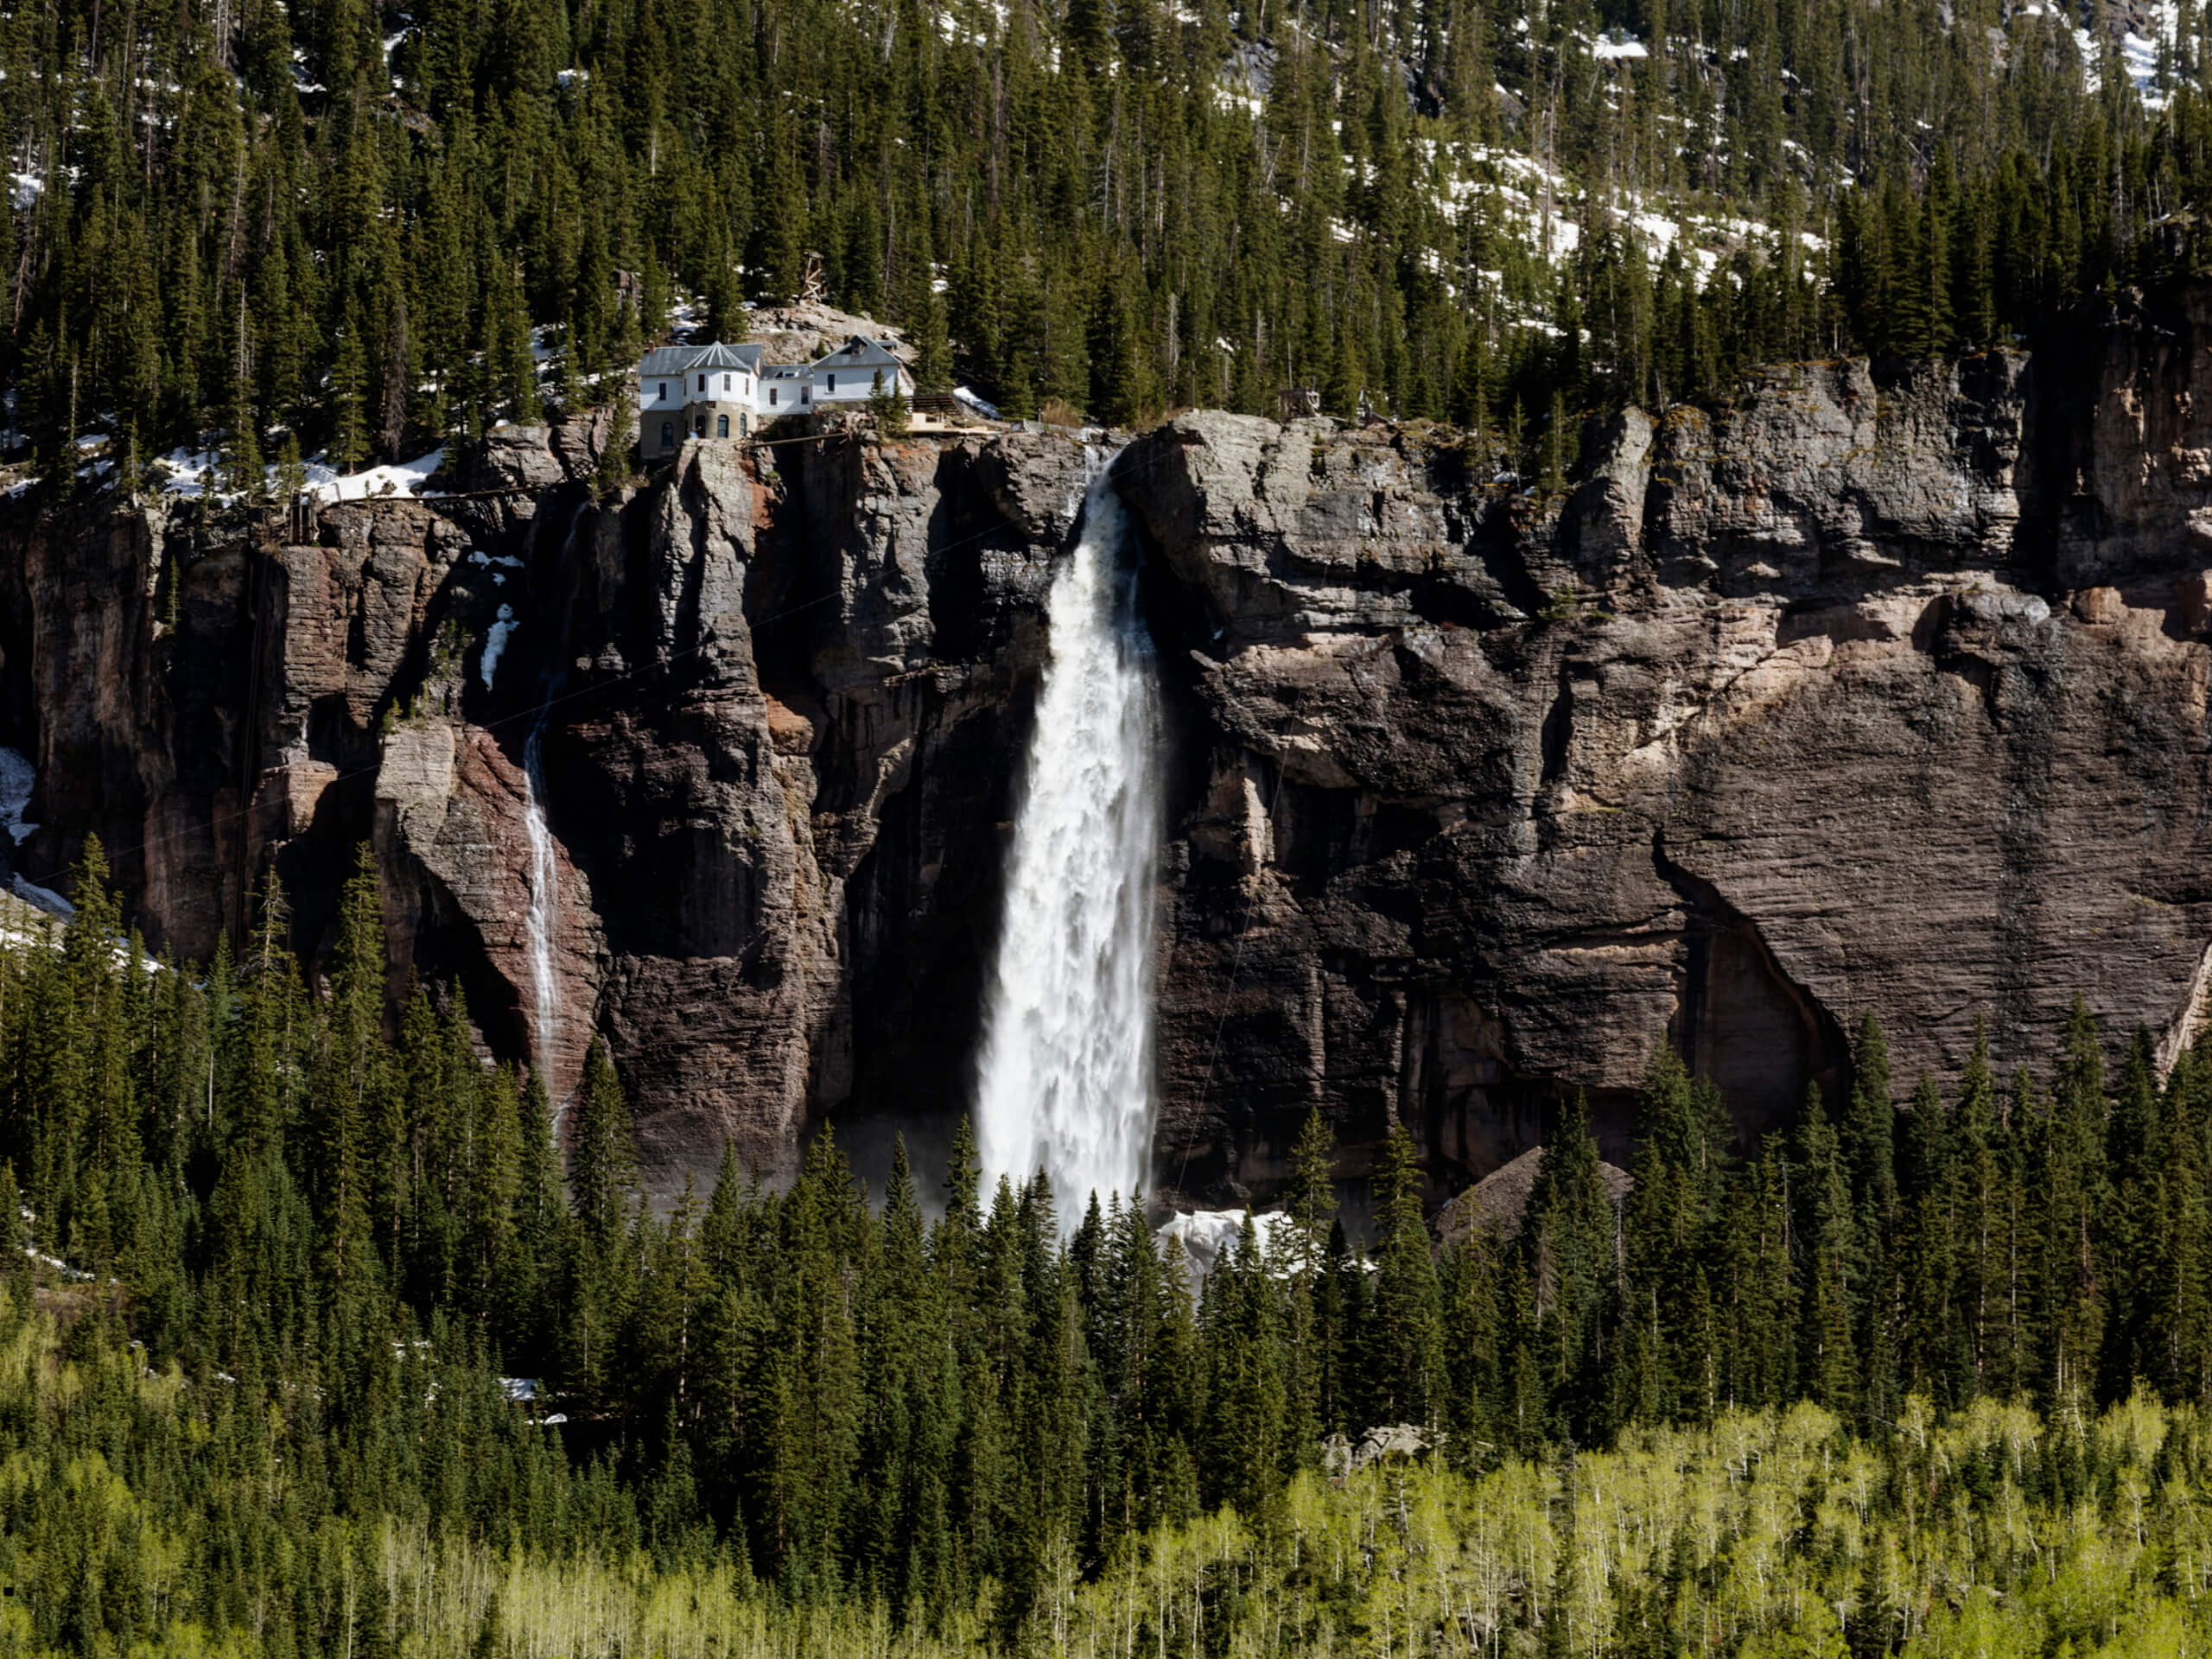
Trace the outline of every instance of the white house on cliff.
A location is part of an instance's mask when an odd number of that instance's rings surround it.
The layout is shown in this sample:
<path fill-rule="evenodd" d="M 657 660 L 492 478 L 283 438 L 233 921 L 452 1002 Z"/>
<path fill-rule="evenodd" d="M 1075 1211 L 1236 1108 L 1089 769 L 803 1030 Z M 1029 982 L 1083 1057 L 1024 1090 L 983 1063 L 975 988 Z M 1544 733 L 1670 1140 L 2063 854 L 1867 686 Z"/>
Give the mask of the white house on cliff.
<path fill-rule="evenodd" d="M 646 352 L 638 369 L 638 429 L 641 458 L 652 461 L 673 453 L 686 438 L 741 439 L 767 419 L 817 407 L 865 404 L 878 388 L 910 400 L 915 389 L 912 374 L 884 342 L 855 334 L 848 342 L 807 365 L 764 364 L 760 346 L 750 344 L 664 346 Z"/>

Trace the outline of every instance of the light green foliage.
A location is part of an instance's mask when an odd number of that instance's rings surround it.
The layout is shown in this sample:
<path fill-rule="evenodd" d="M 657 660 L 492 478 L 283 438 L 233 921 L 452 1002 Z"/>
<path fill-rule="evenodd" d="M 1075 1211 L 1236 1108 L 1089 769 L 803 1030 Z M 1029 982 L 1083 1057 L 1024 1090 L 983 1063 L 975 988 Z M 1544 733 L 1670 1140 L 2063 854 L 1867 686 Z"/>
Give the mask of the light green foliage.
<path fill-rule="evenodd" d="M 323 939 L 302 939 L 272 878 L 246 945 L 201 970 L 146 963 L 88 841 L 67 936 L 0 941 L 0 1645 L 35 1652 L 424 1653 L 1032 1652 L 1734 1654 L 2141 1650 L 2203 1637 L 2212 1543 L 2203 1230 L 2206 1047 L 2182 1055 L 2162 1085 L 2145 1038 L 2111 1071 L 2086 1007 L 2070 1020 L 2045 1092 L 2024 1075 L 2003 1108 L 1980 1057 L 1951 1101 L 1924 1083 L 1900 1114 L 1866 1033 L 1841 1127 L 1813 1096 L 1794 1137 L 1741 1147 L 1717 1092 L 1662 1048 L 1641 1090 L 1632 1192 L 1617 1206 L 1581 1104 L 1561 1102 L 1521 1223 L 1438 1251 L 1424 1217 L 1420 1145 L 1396 1123 L 1380 1150 L 1363 1245 L 1336 1217 L 1329 1129 L 1313 1116 L 1294 1147 L 1288 1222 L 1265 1250 L 1251 1225 L 1198 1287 L 1138 1196 L 1092 1196 L 1065 1239 L 1042 1179 L 982 1188 L 971 1137 L 957 1128 L 933 1220 L 901 1152 L 878 1208 L 825 1128 L 785 1192 L 767 1191 L 728 1154 L 711 1193 L 646 1205 L 621 1077 L 594 1043 L 555 1139 L 546 1079 L 486 1065 L 457 995 L 411 986 L 391 1018 L 377 867 L 365 854 Z M 1868 1346 L 1897 1357 L 1878 1408 Z"/>
<path fill-rule="evenodd" d="M 2130 1659 L 2195 1651 L 2212 1636 L 2212 1420 L 2138 1400 L 2091 1420 L 2078 1434 L 2019 1408 L 1982 1401 L 1940 1420 L 1913 1396 L 1897 1433 L 1875 1444 L 1814 1406 L 1722 1415 L 1708 1429 L 1631 1431 L 1610 1452 L 1506 1464 L 1478 1477 L 1432 1459 L 1300 1475 L 1255 1511 L 1223 1507 L 1133 1535 L 1095 1574 L 1050 1569 L 1025 1618 L 993 1637 L 991 1585 L 927 1628 L 903 1627 L 887 1591 L 797 1603 L 766 1592 L 727 1551 L 671 1556 L 640 1535 L 594 1476 L 564 1478 L 552 1433 L 488 1393 L 486 1378 L 433 1357 L 386 1357 L 394 1388 L 373 1408 L 385 1429 L 431 1451 L 467 1436 L 479 1453 L 441 1471 L 427 1457 L 421 1484 L 385 1482 L 372 1503 L 299 1450 L 326 1430 L 307 1399 L 278 1394 L 246 1413 L 241 1380 L 208 1388 L 172 1366 L 149 1371 L 117 1336 L 68 1330 L 16 1292 L 0 1292 L 0 1499 L 11 1522 L 11 1580 L 0 1636 L 13 1651 L 75 1650 L 97 1610 L 130 1607 L 141 1651 L 240 1656 L 294 1651 L 294 1644 L 434 1656 L 910 1656 L 1143 1651 L 1230 1656 L 1515 1652 L 1556 1628 L 1567 1652 L 1666 1651 L 1670 1630 L 1689 1636 L 1688 1651 L 1768 1659 L 1835 1659 L 1872 1640 L 1916 1658 L 2083 1653 Z M 467 1520 L 469 1499 L 535 1487 L 516 1532 Z"/>

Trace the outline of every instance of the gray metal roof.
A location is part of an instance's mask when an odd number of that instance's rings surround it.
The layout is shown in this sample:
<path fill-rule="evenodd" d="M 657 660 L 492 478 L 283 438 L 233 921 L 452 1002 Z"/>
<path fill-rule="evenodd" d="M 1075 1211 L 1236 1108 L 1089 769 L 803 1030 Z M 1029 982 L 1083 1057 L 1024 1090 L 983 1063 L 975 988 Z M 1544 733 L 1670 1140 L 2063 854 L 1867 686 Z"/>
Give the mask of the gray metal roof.
<path fill-rule="evenodd" d="M 819 368 L 899 368 L 904 366 L 895 354 L 881 341 L 855 334 L 846 344 L 817 359 L 812 366 Z"/>
<path fill-rule="evenodd" d="M 673 375 L 681 373 L 688 368 L 696 348 L 687 346 L 655 347 L 646 352 L 639 366 L 641 376 Z"/>
<path fill-rule="evenodd" d="M 750 373 L 758 373 L 762 347 L 753 343 L 730 344 L 716 342 L 709 344 L 662 346 L 649 350 L 641 359 L 639 371 L 641 377 L 673 376 L 696 370 L 709 369 L 740 370 Z"/>

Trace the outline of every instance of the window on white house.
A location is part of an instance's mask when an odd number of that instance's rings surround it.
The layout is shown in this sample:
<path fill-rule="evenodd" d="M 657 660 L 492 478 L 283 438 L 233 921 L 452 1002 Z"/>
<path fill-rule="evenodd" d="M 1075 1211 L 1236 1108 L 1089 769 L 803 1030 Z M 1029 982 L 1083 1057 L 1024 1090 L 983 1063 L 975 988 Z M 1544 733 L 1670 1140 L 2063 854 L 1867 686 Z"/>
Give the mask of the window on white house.
<path fill-rule="evenodd" d="M 707 391 L 707 376 L 702 373 L 698 378 L 698 391 L 702 393 Z"/>
<path fill-rule="evenodd" d="M 802 404 L 810 403 L 810 388 L 803 385 L 801 388 Z"/>
<path fill-rule="evenodd" d="M 827 391 L 830 395 L 835 395 L 836 389 L 836 377 L 833 372 L 827 376 Z"/>
<path fill-rule="evenodd" d="M 778 388 L 771 387 L 768 393 L 768 404 L 772 407 L 778 404 Z"/>
<path fill-rule="evenodd" d="M 727 393 L 733 389 L 734 377 L 726 373 L 723 377 L 723 385 L 722 390 Z"/>
<path fill-rule="evenodd" d="M 656 397 L 657 401 L 664 401 L 668 395 L 667 383 L 662 382 L 657 384 Z"/>

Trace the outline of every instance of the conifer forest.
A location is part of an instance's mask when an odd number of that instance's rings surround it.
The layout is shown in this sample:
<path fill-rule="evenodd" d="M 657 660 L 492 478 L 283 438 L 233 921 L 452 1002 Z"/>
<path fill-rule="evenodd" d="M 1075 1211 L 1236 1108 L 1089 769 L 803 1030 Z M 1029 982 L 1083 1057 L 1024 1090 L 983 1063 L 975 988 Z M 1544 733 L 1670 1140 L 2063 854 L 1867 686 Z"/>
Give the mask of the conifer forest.
<path fill-rule="evenodd" d="M 621 1088 L 596 1050 L 558 1161 L 543 1094 L 477 1058 L 461 1012 L 416 994 L 387 1036 L 374 874 L 353 880 L 327 995 L 310 995 L 281 941 L 282 891 L 266 892 L 255 938 L 201 969 L 151 960 L 117 935 L 95 849 L 66 936 L 17 934 L 0 953 L 0 1643 L 29 1653 L 880 1654 L 1033 1653 L 2171 1654 L 2197 1650 L 2212 1618 L 2212 1045 L 2181 1055 L 2161 1085 L 2146 1034 L 2113 1042 L 2081 1012 L 2047 1067 L 2003 1079 L 1977 1060 L 1954 1099 L 1890 1077 L 1878 1026 L 1861 1029 L 1849 1097 L 1808 1101 L 1798 1130 L 1738 1152 L 1716 1095 L 1662 1050 L 1643 1087 L 1633 1189 L 1617 1211 L 1579 1111 L 1565 1109 L 1520 1225 L 1434 1249 L 1402 1130 L 1363 1242 L 1338 1217 L 1328 1133 L 1310 1123 L 1281 1225 L 1245 1234 L 1198 1286 L 1130 1195 L 1093 1196 L 1068 1230 L 1041 1182 L 981 1191 L 963 1141 L 940 1192 L 918 1192 L 901 1159 L 885 1192 L 865 1192 L 826 1134 L 781 1193 L 734 1168 L 661 1214 L 638 1196 Z"/>
<path fill-rule="evenodd" d="M 1561 0 L 1525 10 L 1485 0 L 1050 0 L 495 1 L 232 0 L 170 9 L 74 0 L 0 13 L 0 128 L 16 212 L 0 215 L 0 371 L 16 397 L 13 436 L 54 482 L 76 436 L 102 436 L 126 473 L 176 445 L 218 448 L 239 488 L 281 454 L 326 453 L 342 469 L 592 400 L 689 297 L 707 338 L 741 339 L 748 303 L 791 298 L 814 254 L 826 299 L 907 329 L 928 385 L 973 382 L 1014 417 L 1056 404 L 1111 424 L 1193 404 L 1272 414 L 1280 387 L 1313 387 L 1332 414 L 1371 407 L 1473 429 L 1536 467 L 1586 410 L 1718 397 L 1748 365 L 1851 351 L 1939 355 L 2034 341 L 2075 307 L 2196 268 L 2212 129 L 2194 69 L 2204 48 L 2200 8 L 2167 6 L 2123 41 L 2119 11 L 2071 23 L 2053 6 L 1927 0 Z"/>
<path fill-rule="evenodd" d="M 1746 1138 L 1718 1088 L 1662 1041 L 1637 1088 L 1625 1183 L 1572 1088 L 1543 1105 L 1541 1165 L 1518 1214 L 1440 1230 L 1422 1146 L 1394 1121 L 1373 1177 L 1348 1177 L 1327 1116 L 1306 1116 L 1281 1198 L 1200 1272 L 1138 1191 L 986 1178 L 974 1135 L 864 1181 L 830 1121 L 780 1179 L 726 1152 L 714 1182 L 649 1192 L 623 1075 L 597 1036 L 569 1097 L 492 1049 L 457 983 L 395 976 L 375 855 L 365 845 L 320 950 L 302 956 L 283 883 L 257 870 L 248 927 L 196 963 L 146 950 L 123 875 L 83 838 L 66 924 L 0 906 L 0 1655 L 393 1659 L 1370 1656 L 2131 1659 L 2212 1652 L 2212 1027 L 2177 1043 L 2074 1009 L 2051 1052 L 2012 1071 L 1981 1038 L 1955 1077 L 1896 1072 L 1872 1013 L 1785 1127 Z M 2176 0 L 0 0 L 0 531 L 70 535 L 136 507 L 182 455 L 218 473 L 197 524 L 299 494 L 310 461 L 343 475 L 612 408 L 582 515 L 636 485 L 632 368 L 656 345 L 744 340 L 757 312 L 808 296 L 899 334 L 920 391 L 967 390 L 1010 423 L 1141 432 L 1191 409 L 1434 425 L 1480 490 L 1564 498 L 1586 436 L 1624 407 L 1725 409 L 1761 365 L 2032 354 L 2212 270 L 2212 7 Z M 1613 621 L 1595 593 L 1506 615 L 1530 631 Z M 878 438 L 910 435 L 876 376 Z M 441 644 L 451 713 L 473 675 Z"/>

